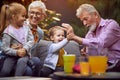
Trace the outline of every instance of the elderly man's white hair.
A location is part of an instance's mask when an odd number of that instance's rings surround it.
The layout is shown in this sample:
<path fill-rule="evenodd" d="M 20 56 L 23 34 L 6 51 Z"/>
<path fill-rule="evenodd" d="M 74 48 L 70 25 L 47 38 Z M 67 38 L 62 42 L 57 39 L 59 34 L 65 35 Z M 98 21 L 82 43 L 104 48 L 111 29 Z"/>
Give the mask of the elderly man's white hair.
<path fill-rule="evenodd" d="M 33 1 L 30 5 L 29 4 L 28 11 L 30 11 L 30 8 L 35 7 L 40 7 L 41 8 L 43 13 L 45 13 L 46 9 L 46 8 L 45 4 L 41 1 Z"/>
<path fill-rule="evenodd" d="M 79 17 L 83 11 L 86 11 L 90 13 L 95 12 L 99 15 L 98 11 L 95 9 L 95 7 L 90 4 L 84 4 L 80 5 L 78 9 L 76 11 L 76 15 L 79 19 Z"/>

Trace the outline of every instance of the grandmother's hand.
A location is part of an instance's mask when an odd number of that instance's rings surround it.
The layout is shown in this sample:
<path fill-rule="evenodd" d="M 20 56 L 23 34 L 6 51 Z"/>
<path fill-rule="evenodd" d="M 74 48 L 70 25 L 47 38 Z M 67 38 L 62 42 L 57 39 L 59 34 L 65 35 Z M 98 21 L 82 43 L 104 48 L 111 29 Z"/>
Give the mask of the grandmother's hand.
<path fill-rule="evenodd" d="M 14 49 L 19 49 L 23 47 L 21 44 L 12 44 L 10 47 Z"/>

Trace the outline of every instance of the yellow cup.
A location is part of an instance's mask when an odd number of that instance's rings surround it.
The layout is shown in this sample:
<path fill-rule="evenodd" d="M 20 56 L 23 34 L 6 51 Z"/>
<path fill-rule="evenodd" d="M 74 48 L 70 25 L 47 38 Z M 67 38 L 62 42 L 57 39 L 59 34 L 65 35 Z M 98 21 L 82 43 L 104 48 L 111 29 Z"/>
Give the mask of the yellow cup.
<path fill-rule="evenodd" d="M 76 56 L 72 54 L 68 54 L 70 55 L 63 55 L 64 65 L 64 72 L 67 73 L 72 73 L 73 71 L 73 69 L 72 69 L 75 63 Z"/>
<path fill-rule="evenodd" d="M 88 58 L 84 56 L 83 56 L 79 58 L 80 70 L 80 74 L 85 76 L 89 75 L 89 71 L 90 73 L 89 69 L 89 65 Z"/>
<path fill-rule="evenodd" d="M 80 62 L 80 71 L 81 75 L 87 76 L 88 74 L 89 76 L 89 63 L 87 62 Z"/>
<path fill-rule="evenodd" d="M 105 73 L 107 66 L 107 57 L 105 56 L 89 56 L 89 60 L 90 68 L 92 74 L 101 74 Z"/>

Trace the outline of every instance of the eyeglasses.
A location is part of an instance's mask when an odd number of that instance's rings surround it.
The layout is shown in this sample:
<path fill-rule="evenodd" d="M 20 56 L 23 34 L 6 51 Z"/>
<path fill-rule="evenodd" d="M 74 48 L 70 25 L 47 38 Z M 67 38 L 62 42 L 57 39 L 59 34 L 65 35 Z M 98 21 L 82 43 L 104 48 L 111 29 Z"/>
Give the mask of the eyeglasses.
<path fill-rule="evenodd" d="M 29 12 L 31 16 L 37 15 L 35 16 L 40 17 L 45 14 L 37 12 L 35 12 L 33 11 L 31 11 Z"/>

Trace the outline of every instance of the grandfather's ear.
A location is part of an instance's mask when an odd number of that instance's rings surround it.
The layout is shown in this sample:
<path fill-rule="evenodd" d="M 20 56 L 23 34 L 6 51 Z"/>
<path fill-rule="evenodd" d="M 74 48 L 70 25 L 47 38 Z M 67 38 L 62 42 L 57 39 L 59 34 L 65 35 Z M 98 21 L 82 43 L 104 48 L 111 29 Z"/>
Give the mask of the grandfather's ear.
<path fill-rule="evenodd" d="M 97 12 L 93 12 L 92 15 L 96 16 L 94 17 L 97 18 L 98 18 L 98 13 Z"/>

